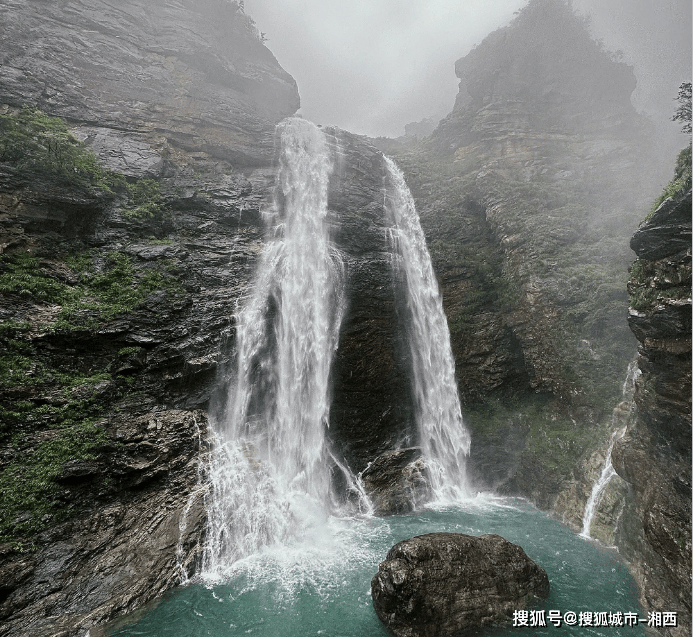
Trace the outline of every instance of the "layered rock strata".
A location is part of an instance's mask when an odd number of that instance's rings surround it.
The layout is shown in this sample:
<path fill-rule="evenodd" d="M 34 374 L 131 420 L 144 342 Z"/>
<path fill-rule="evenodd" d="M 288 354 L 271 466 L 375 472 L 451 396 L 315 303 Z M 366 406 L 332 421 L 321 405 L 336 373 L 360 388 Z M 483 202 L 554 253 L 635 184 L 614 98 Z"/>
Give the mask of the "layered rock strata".
<path fill-rule="evenodd" d="M 618 403 L 624 374 L 637 346 L 622 318 L 628 306 L 624 285 L 629 256 L 627 242 L 651 193 L 652 175 L 643 169 L 650 128 L 629 102 L 636 81 L 632 70 L 592 39 L 585 21 L 561 0 L 531 0 L 510 24 L 492 33 L 455 65 L 461 86 L 454 108 L 426 140 L 389 147 L 404 171 L 418 207 L 443 296 L 467 423 L 472 435 L 471 477 L 486 487 L 529 497 L 539 506 L 550 510 L 565 487 L 582 476 L 575 466 L 608 440 L 611 412 Z"/>
<path fill-rule="evenodd" d="M 27 163 L 3 136 L 0 167 L 0 227 L 3 341 L 1 408 L 10 421 L 0 432 L 0 478 L 9 500 L 2 518 L 0 613 L 3 635 L 75 634 L 142 605 L 194 573 L 204 541 L 208 405 L 219 403 L 232 376 L 235 357 L 235 312 L 248 294 L 266 231 L 262 212 L 274 204 L 274 125 L 298 107 L 296 85 L 269 53 L 239 3 L 218 0 L 144 3 L 130 0 L 114 8 L 107 2 L 44 6 L 41 2 L 11 3 L 0 8 L 4 29 L 0 99 L 4 126 L 27 121 L 49 139 L 51 129 L 60 131 L 62 143 L 92 172 L 66 172 L 50 164 L 52 147 L 29 147 L 42 158 Z M 330 187 L 329 216 L 334 242 L 344 261 L 348 303 L 332 375 L 334 392 L 328 441 L 336 461 L 358 473 L 380 454 L 415 443 L 406 353 L 399 319 L 384 217 L 382 155 L 361 139 L 338 130 L 328 130 L 335 165 Z M 61 118 L 84 146 L 75 145 L 57 123 L 33 108 Z M 349 498 L 342 471 L 335 465 L 334 480 Z M 24 505 L 21 476 L 34 497 Z M 99 158 L 95 168 L 88 156 L 89 149 Z"/>
<path fill-rule="evenodd" d="M 665 629 L 665 634 L 684 636 L 690 634 L 691 620 L 691 189 L 675 199 L 667 199 L 637 231 L 630 244 L 639 258 L 631 269 L 629 325 L 639 342 L 637 362 L 642 373 L 636 381 L 635 400 L 636 410 L 624 438 L 615 444 L 612 456 L 614 466 L 619 475 L 631 484 L 636 496 L 637 523 L 630 538 L 625 538 L 623 550 L 634 565 L 641 587 L 643 604 L 648 610 L 657 611 L 666 607 L 678 612 L 678 627 Z"/>
<path fill-rule="evenodd" d="M 144 3 L 132 0 L 114 5 L 106 2 L 47 5 L 41 2 L 5 3 L 0 9 L 3 31 L 0 82 L 1 114 L 16 122 L 24 105 L 62 118 L 87 148 L 74 152 L 89 167 L 88 148 L 98 156 L 102 180 L 67 174 L 45 161 L 16 168 L 11 138 L 3 136 L 0 169 L 0 227 L 3 340 L 3 385 L 0 404 L 12 427 L 1 431 L 0 477 L 7 500 L 2 519 L 0 635 L 83 634 L 91 626 L 142 605 L 192 574 L 204 540 L 207 404 L 217 385 L 218 371 L 233 357 L 234 309 L 250 284 L 264 234 L 261 210 L 273 200 L 274 125 L 299 107 L 295 81 L 278 65 L 238 3 L 219 0 Z M 56 122 L 30 110 L 28 117 L 54 131 Z M 55 160 L 51 145 L 35 150 Z M 62 133 L 63 148 L 75 148 Z M 15 286 L 18 276 L 27 282 L 23 288 Z"/>

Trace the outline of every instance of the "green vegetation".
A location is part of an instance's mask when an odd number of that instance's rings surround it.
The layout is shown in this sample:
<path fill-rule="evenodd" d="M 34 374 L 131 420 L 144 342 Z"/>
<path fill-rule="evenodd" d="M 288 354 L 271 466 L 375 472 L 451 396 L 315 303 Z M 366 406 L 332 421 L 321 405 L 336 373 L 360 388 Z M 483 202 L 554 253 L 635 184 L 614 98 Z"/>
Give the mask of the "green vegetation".
<path fill-rule="evenodd" d="M 59 481 L 67 462 L 96 459 L 102 446 L 112 444 L 103 427 L 103 417 L 111 402 L 132 388 L 133 377 L 112 376 L 108 367 L 116 354 L 91 357 L 88 352 L 58 354 L 42 340 L 36 338 L 39 333 L 54 332 L 76 343 L 105 322 L 137 309 L 152 293 L 162 291 L 171 299 L 184 295 L 175 264 L 166 260 L 143 263 L 120 251 L 87 250 L 68 242 L 0 254 L 0 297 L 35 304 L 46 319 L 0 322 L 0 441 L 5 450 L 0 478 L 0 543 L 9 543 L 20 551 L 31 547 L 32 535 L 49 525 L 69 517 L 75 510 Z M 67 123 L 30 106 L 0 114 L 0 164 L 36 177 L 46 176 L 67 187 L 109 193 L 123 201 L 123 215 L 142 222 L 161 217 L 164 212 L 160 185 L 156 180 L 140 179 L 130 183 L 123 176 L 106 170 L 94 155 L 70 133 Z M 123 347 L 117 355 L 124 358 L 140 351 L 139 347 Z M 153 243 L 172 243 L 152 237 Z"/>
<path fill-rule="evenodd" d="M 138 219 L 150 218 L 154 217 L 162 212 L 160 187 L 158 181 L 151 179 L 141 179 L 131 184 L 129 182 L 126 186 L 129 197 L 128 202 L 128 206 L 122 211 L 126 217 Z"/>
<path fill-rule="evenodd" d="M 86 374 L 79 371 L 80 357 L 53 359 L 45 352 L 38 351 L 28 337 L 29 324 L 14 322 L 4 324 L 0 337 L 0 384 L 4 390 L 0 398 L 0 441 L 10 453 L 11 459 L 0 474 L 0 543 L 9 542 L 22 549 L 27 538 L 44 527 L 48 521 L 58 521 L 69 516 L 71 511 L 60 502 L 60 488 L 56 480 L 61 475 L 65 463 L 70 460 L 86 460 L 94 458 L 99 448 L 108 442 L 105 432 L 98 424 L 103 408 L 97 395 L 112 384 L 111 375 L 104 370 Z"/>
<path fill-rule="evenodd" d="M 7 321 L 0 325 L 0 441 L 8 451 L 0 480 L 0 543 L 7 542 L 19 548 L 25 547 L 31 536 L 49 524 L 67 518 L 73 511 L 73 506 L 61 498 L 62 489 L 58 481 L 68 460 L 93 460 L 101 447 L 110 442 L 100 422 L 107 404 L 132 384 L 132 378 L 113 378 L 107 367 L 109 359 L 79 354 L 55 356 L 50 348 L 38 347 L 31 330 L 69 332 L 92 330 L 104 322 L 135 309 L 154 291 L 163 291 L 175 298 L 184 293 L 173 264 L 165 260 L 139 267 L 132 257 L 122 252 L 77 251 L 74 247 L 53 246 L 41 256 L 23 251 L 0 255 L 0 294 L 20 296 L 39 305 L 48 304 L 59 306 L 50 325 L 33 325 L 27 321 Z M 135 355 L 141 348 L 133 346 L 120 349 L 118 356 Z"/>
<path fill-rule="evenodd" d="M 81 142 L 73 136 L 64 120 L 49 116 L 35 107 L 25 106 L 21 110 L 0 114 L 0 162 L 22 170 L 47 174 L 76 187 L 88 187 L 110 193 L 116 192 L 128 198 L 123 213 L 126 217 L 137 220 L 146 220 L 160 216 L 163 211 L 162 198 L 159 182 L 152 179 L 138 179 L 130 184 L 123 175 L 109 171 L 100 164 L 98 158 Z"/>
<path fill-rule="evenodd" d="M 64 180 L 78 185 L 95 187 L 108 192 L 120 181 L 113 174 L 101 167 L 96 156 L 71 134 L 66 124 L 62 119 L 48 116 L 37 108 L 26 106 L 19 111 L 0 115 L 0 161 L 21 169 L 48 173 Z"/>
<path fill-rule="evenodd" d="M 48 327 L 53 330 L 93 329 L 101 322 L 131 311 L 139 305 L 154 291 L 163 290 L 175 297 L 183 294 L 184 290 L 172 272 L 173 268 L 169 262 L 162 262 L 154 267 L 146 269 L 136 269 L 129 255 L 116 251 L 105 254 L 105 262 L 100 272 L 94 265 L 95 254 L 85 253 L 66 257 L 66 262 L 76 276 L 78 283 L 72 285 L 56 279 L 50 267 L 50 263 L 28 253 L 19 252 L 0 256 L 0 292 L 13 293 L 32 298 L 39 302 L 47 302 L 62 306 L 55 322 Z"/>
<path fill-rule="evenodd" d="M 676 121 L 683 121 L 682 132 L 687 135 L 691 135 L 692 105 L 692 82 L 683 82 L 679 87 L 678 94 L 676 99 L 679 103 L 675 113 L 671 120 Z"/>
<path fill-rule="evenodd" d="M 628 290 L 630 298 L 630 306 L 637 311 L 642 312 L 651 309 L 656 305 L 667 299 L 686 299 L 691 297 L 691 264 L 681 264 L 674 269 L 666 262 L 649 262 L 638 259 L 633 264 L 630 270 L 630 279 L 628 283 Z"/>
<path fill-rule="evenodd" d="M 472 434 L 473 449 L 502 449 L 503 453 L 485 461 L 493 463 L 494 469 L 507 471 L 512 468 L 514 485 L 524 493 L 530 494 L 538 489 L 549 496 L 541 506 L 550 506 L 551 494 L 555 495 L 574 477 L 577 460 L 588 456 L 603 442 L 606 435 L 603 424 L 588 421 L 576 422 L 566 413 L 557 412 L 547 396 L 504 398 L 506 399 L 487 397 L 483 403 L 466 406 L 465 411 L 465 421 Z M 509 440 L 516 441 L 512 446 L 507 445 Z"/>
<path fill-rule="evenodd" d="M 686 299 L 691 297 L 691 265 L 681 264 L 673 269 L 668 263 L 650 262 L 637 259 L 630 268 L 630 279 L 628 283 L 629 302 L 631 307 L 640 312 L 651 309 L 660 302 L 666 299 Z M 674 175 L 652 207 L 649 213 L 641 222 L 641 226 L 651 220 L 658 207 L 668 198 L 679 199 L 691 188 L 692 182 L 691 157 L 691 144 L 678 153 Z M 690 83 L 687 83 L 687 103 L 685 109 L 677 111 L 677 115 L 682 112 L 682 116 L 673 118 L 688 122 L 688 130 L 690 134 Z M 680 102 L 682 90 L 678 93 Z M 686 86 L 682 83 L 682 89 Z"/>
<path fill-rule="evenodd" d="M 686 148 L 682 149 L 677 157 L 673 178 L 665 187 L 659 198 L 655 201 L 649 213 L 641 223 L 647 222 L 663 201 L 670 197 L 675 199 L 681 196 L 691 187 L 692 181 L 691 159 L 692 153 L 691 143 Z M 691 82 L 685 82 L 680 85 L 677 98 L 678 106 L 672 120 L 683 122 L 682 132 L 687 135 L 691 135 L 691 114 L 692 86 Z"/>
<path fill-rule="evenodd" d="M 122 349 L 118 351 L 118 355 L 122 357 L 128 356 L 139 352 L 143 349 L 142 348 L 138 346 L 130 346 L 128 347 L 122 348 Z"/>
<path fill-rule="evenodd" d="M 677 157 L 674 176 L 670 182 L 666 185 L 662 193 L 654 203 L 649 213 L 642 222 L 646 224 L 660 205 L 664 201 L 668 198 L 676 199 L 682 195 L 691 187 L 692 183 L 691 154 L 692 149 L 690 145 L 682 150 Z"/>

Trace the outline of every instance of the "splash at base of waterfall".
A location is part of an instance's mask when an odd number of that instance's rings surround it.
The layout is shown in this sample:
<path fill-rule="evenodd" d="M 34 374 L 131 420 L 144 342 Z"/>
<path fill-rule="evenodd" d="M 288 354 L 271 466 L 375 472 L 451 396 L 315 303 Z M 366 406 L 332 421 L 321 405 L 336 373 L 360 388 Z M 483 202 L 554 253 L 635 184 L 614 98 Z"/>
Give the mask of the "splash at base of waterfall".
<path fill-rule="evenodd" d="M 269 547 L 238 562 L 232 580 L 213 586 L 193 585 L 177 588 L 146 615 L 134 614 L 130 624 L 108 633 L 112 637 L 186 637 L 192 635 L 222 635 L 226 637 L 304 637 L 308 635 L 328 637 L 386 637 L 387 631 L 374 613 L 369 583 L 390 548 L 403 539 L 424 533 L 447 532 L 472 534 L 496 533 L 521 546 L 530 557 L 551 573 L 551 597 L 541 601 L 535 610 L 590 611 L 639 611 L 635 583 L 616 553 L 582 540 L 559 522 L 546 516 L 522 500 L 507 498 L 478 498 L 464 507 L 441 510 L 424 510 L 414 514 L 368 519 L 329 519 L 326 537 L 288 547 Z M 548 621 L 548 626 L 532 628 L 527 634 L 536 637 L 644 637 L 644 622 L 634 626 L 585 627 L 565 624 L 558 630 Z M 468 637 L 515 637 L 523 632 L 508 624 L 471 630 Z"/>

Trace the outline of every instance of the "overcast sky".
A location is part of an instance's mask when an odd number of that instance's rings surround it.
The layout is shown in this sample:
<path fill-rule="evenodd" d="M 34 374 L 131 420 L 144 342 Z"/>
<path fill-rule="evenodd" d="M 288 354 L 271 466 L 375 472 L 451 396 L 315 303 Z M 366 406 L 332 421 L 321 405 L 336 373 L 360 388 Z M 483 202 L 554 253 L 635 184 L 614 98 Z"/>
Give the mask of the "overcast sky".
<path fill-rule="evenodd" d="M 403 134 L 405 124 L 431 116 L 440 118 L 451 110 L 459 83 L 454 73 L 454 63 L 493 30 L 508 23 L 527 0 L 313 0 L 245 0 L 246 11 L 268 39 L 267 44 L 283 67 L 296 79 L 301 97 L 301 115 L 319 124 L 334 125 L 361 134 L 396 136 Z M 574 7 L 593 14 L 593 32 L 612 50 L 623 49 L 625 61 L 634 66 L 640 84 L 633 101 L 639 109 L 659 114 L 673 112 L 677 86 L 691 77 L 691 0 L 574 0 Z"/>

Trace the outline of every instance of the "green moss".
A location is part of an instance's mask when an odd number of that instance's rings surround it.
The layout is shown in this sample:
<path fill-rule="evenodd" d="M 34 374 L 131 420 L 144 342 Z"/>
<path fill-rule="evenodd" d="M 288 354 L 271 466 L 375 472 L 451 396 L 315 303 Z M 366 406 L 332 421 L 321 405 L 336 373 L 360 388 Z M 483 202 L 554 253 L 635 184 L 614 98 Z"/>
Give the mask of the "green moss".
<path fill-rule="evenodd" d="M 58 304 L 63 304 L 75 297 L 75 292 L 72 287 L 49 276 L 40 266 L 39 259 L 29 253 L 17 252 L 10 255 L 0 255 L 0 292 L 12 292 L 38 300 Z"/>
<path fill-rule="evenodd" d="M 47 302 L 62 306 L 57 321 L 49 327 L 54 330 L 93 329 L 101 322 L 131 311 L 139 305 L 154 291 L 163 290 L 175 297 L 185 293 L 173 272 L 174 268 L 167 262 L 162 262 L 152 269 L 136 269 L 130 256 L 119 252 L 111 252 L 106 255 L 104 267 L 101 271 L 97 271 L 91 254 L 68 255 L 65 260 L 79 280 L 78 284 L 72 285 L 56 280 L 49 269 L 41 267 L 41 261 L 35 256 L 25 253 L 18 253 L 0 256 L 0 292 L 20 294 L 40 302 Z"/>
<path fill-rule="evenodd" d="M 27 344 L 22 341 L 13 339 L 1 339 L 0 341 L 4 347 L 4 351 L 0 358 L 0 385 L 7 387 L 16 387 L 21 385 L 34 384 L 42 381 L 41 377 L 31 373 L 37 365 L 31 355 L 31 349 Z"/>
<path fill-rule="evenodd" d="M 78 459 L 93 459 L 95 450 L 107 442 L 105 432 L 91 420 L 85 420 L 58 433 L 53 437 L 40 443 L 31 451 L 26 451 L 16 455 L 16 459 L 0 475 L 0 543 L 20 541 L 43 529 L 49 521 L 55 522 L 68 518 L 72 512 L 59 501 L 60 488 L 55 479 L 61 475 L 66 461 Z"/>
<path fill-rule="evenodd" d="M 37 108 L 25 106 L 21 110 L 0 115 L 0 161 L 20 169 L 47 173 L 58 177 L 68 182 L 85 186 L 92 186 L 105 191 L 111 191 L 118 179 L 100 165 L 95 155 L 73 136 L 63 119 L 48 116 Z"/>
<path fill-rule="evenodd" d="M 676 199 L 685 193 L 692 186 L 692 170 L 691 153 L 692 149 L 690 145 L 682 150 L 681 150 L 677 157 L 674 174 L 673 178 L 665 187 L 662 193 L 654 203 L 649 213 L 645 218 L 642 223 L 649 221 L 656 210 L 667 198 L 671 198 Z"/>
<path fill-rule="evenodd" d="M 690 287 L 677 286 L 665 289 L 649 288 L 637 288 L 631 295 L 630 300 L 630 304 L 633 309 L 640 312 L 651 309 L 659 303 L 668 299 L 686 299 L 691 297 L 691 291 Z"/>
<path fill-rule="evenodd" d="M 533 397 L 499 398 L 488 397 L 482 402 L 466 406 L 465 411 L 465 420 L 471 431 L 473 448 L 495 448 L 506 449 L 505 455 L 496 461 L 508 467 L 517 467 L 514 482 L 526 493 L 540 486 L 545 493 L 557 493 L 573 476 L 578 459 L 589 456 L 604 438 L 604 425 L 597 422 L 576 422 L 567 414 L 558 412 L 547 397 Z M 508 440 L 513 440 L 512 447 L 508 447 Z"/>
<path fill-rule="evenodd" d="M 80 372 L 81 357 L 51 359 L 50 354 L 37 349 L 20 323 L 19 334 L 7 331 L 0 336 L 0 439 L 11 459 L 0 475 L 0 542 L 16 542 L 44 528 L 49 522 L 63 519 L 73 512 L 58 498 L 61 490 L 56 481 L 68 460 L 93 458 L 97 449 L 108 441 L 106 434 L 97 424 L 103 412 L 105 400 L 101 383 L 112 382 L 111 374 L 105 371 Z"/>
<path fill-rule="evenodd" d="M 126 188 L 128 193 L 128 206 L 123 209 L 123 213 L 126 217 L 137 219 L 153 218 L 162 212 L 160 185 L 156 180 L 150 179 L 140 179 L 135 182 L 127 184 Z"/>
<path fill-rule="evenodd" d="M 128 347 L 122 348 L 122 349 L 118 351 L 118 355 L 122 357 L 137 353 L 137 352 L 141 351 L 142 348 L 137 346 L 130 346 Z"/>

